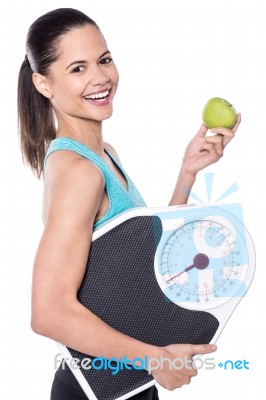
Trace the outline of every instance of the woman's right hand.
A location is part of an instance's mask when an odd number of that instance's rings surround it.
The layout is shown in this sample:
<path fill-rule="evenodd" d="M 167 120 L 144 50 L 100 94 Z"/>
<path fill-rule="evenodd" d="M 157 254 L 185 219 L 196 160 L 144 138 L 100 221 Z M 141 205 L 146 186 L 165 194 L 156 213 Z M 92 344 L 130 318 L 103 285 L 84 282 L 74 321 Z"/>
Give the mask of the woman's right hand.
<path fill-rule="evenodd" d="M 159 348 L 159 356 L 156 357 L 156 364 L 151 358 L 149 361 L 150 372 L 159 384 L 166 389 L 171 391 L 184 385 L 190 383 L 191 378 L 197 375 L 197 370 L 193 364 L 192 356 L 207 354 L 216 351 L 216 346 L 208 344 L 193 345 L 191 344 L 173 344 Z M 162 361 L 159 366 L 157 362 L 157 359 Z"/>

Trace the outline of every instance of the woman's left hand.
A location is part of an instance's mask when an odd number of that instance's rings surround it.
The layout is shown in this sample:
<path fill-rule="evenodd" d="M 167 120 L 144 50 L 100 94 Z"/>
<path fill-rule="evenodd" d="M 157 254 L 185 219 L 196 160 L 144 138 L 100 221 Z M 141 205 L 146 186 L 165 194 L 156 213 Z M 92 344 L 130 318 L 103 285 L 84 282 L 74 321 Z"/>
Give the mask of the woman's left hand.
<path fill-rule="evenodd" d="M 237 119 L 235 126 L 231 129 L 220 127 L 214 128 L 210 131 L 216 134 L 212 136 L 206 136 L 208 129 L 203 123 L 200 128 L 200 129 L 188 145 L 185 152 L 181 169 L 192 175 L 196 176 L 197 172 L 210 165 L 217 162 L 223 155 L 224 149 L 229 142 L 231 141 L 235 134 L 241 121 L 241 114 L 238 114 Z"/>

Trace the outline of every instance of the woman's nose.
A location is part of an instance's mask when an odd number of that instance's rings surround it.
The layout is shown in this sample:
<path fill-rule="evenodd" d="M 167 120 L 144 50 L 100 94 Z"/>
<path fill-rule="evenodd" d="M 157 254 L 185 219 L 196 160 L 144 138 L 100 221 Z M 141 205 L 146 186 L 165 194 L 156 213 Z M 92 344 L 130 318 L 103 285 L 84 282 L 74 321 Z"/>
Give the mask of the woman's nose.
<path fill-rule="evenodd" d="M 91 81 L 92 85 L 96 86 L 99 85 L 103 85 L 109 82 L 110 80 L 110 79 L 107 73 L 99 66 L 96 66 L 92 72 L 91 77 Z"/>

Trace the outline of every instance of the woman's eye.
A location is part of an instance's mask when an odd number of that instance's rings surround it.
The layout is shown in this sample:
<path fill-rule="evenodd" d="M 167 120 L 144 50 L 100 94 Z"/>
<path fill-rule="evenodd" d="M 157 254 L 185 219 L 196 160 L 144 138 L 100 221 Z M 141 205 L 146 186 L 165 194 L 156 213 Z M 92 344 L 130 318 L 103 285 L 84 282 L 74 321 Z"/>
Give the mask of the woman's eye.
<path fill-rule="evenodd" d="M 109 58 L 105 58 L 100 61 L 100 64 L 103 65 L 110 64 L 108 63 L 112 62 L 112 58 L 108 57 Z"/>
<path fill-rule="evenodd" d="M 81 66 L 77 66 L 79 67 L 76 67 L 70 72 L 75 73 L 83 72 L 85 69 L 85 68 Z"/>

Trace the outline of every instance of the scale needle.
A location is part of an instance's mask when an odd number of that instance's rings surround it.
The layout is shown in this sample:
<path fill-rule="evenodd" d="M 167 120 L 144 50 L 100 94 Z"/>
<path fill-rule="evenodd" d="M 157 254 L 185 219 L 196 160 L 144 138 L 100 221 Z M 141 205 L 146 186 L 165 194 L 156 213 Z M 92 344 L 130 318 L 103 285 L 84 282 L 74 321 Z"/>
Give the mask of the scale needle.
<path fill-rule="evenodd" d="M 209 264 L 209 258 L 206 254 L 202 253 L 198 253 L 194 258 L 193 260 L 193 264 L 185 269 L 185 270 L 177 274 L 171 278 L 166 281 L 167 282 L 169 282 L 178 276 L 194 268 L 200 269 L 201 270 L 207 268 L 207 267 Z"/>

